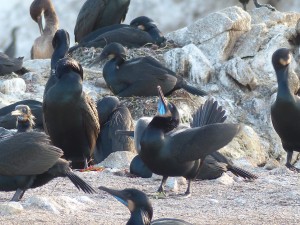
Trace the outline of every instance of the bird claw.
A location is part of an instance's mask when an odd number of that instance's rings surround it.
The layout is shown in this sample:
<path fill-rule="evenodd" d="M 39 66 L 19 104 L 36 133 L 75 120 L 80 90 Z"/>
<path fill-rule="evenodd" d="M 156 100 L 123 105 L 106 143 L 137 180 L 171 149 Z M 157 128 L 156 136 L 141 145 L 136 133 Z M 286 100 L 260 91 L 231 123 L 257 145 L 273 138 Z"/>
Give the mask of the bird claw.
<path fill-rule="evenodd" d="M 287 164 L 286 167 L 290 170 L 294 172 L 296 172 L 300 173 L 300 169 L 299 169 L 294 166 L 290 164 Z"/>

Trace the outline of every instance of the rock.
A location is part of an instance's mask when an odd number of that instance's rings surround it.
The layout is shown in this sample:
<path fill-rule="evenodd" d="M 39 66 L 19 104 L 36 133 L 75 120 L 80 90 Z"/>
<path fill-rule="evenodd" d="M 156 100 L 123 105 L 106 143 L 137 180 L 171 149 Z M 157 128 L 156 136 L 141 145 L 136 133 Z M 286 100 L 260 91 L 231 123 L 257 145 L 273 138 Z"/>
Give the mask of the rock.
<path fill-rule="evenodd" d="M 130 165 L 130 163 L 136 154 L 133 153 L 128 151 L 119 151 L 111 153 L 104 161 L 94 166 L 99 166 L 104 167 L 121 169 L 125 168 L 128 169 Z"/>
<path fill-rule="evenodd" d="M 58 209 L 62 209 L 61 208 L 56 202 L 55 203 L 52 199 L 44 197 L 37 196 L 33 196 L 29 198 L 25 201 L 25 203 L 28 207 L 31 206 L 39 208 L 55 214 L 59 214 L 60 213 Z"/>
<path fill-rule="evenodd" d="M 264 167 L 264 169 L 268 170 L 272 170 L 276 168 L 280 167 L 280 163 L 276 160 L 272 158 L 268 160 Z"/>
<path fill-rule="evenodd" d="M 166 182 L 165 189 L 167 191 L 179 192 L 178 191 L 178 185 L 176 177 L 169 177 Z"/>
<path fill-rule="evenodd" d="M 0 90 L 3 94 L 7 94 L 24 93 L 26 90 L 26 85 L 25 81 L 21 78 L 12 78 L 14 79 L 6 80 L 2 81 L 0 84 Z"/>
<path fill-rule="evenodd" d="M 44 76 L 49 77 L 50 73 L 50 66 L 51 60 L 49 59 L 36 59 L 32 60 L 28 60 L 24 61 L 23 66 L 24 67 L 29 70 L 38 74 L 42 74 Z"/>
<path fill-rule="evenodd" d="M 234 182 L 233 178 L 228 175 L 227 173 L 223 173 L 222 176 L 214 180 L 217 182 L 217 183 L 225 185 L 232 185 Z"/>
<path fill-rule="evenodd" d="M 97 78 L 95 82 L 95 86 L 102 88 L 104 88 L 108 89 L 107 85 L 103 77 L 99 77 L 101 78 Z"/>
<path fill-rule="evenodd" d="M 22 205 L 18 202 L 3 202 L 5 203 L 0 203 L 0 215 L 3 216 L 15 215 L 21 213 L 24 209 Z"/>
<path fill-rule="evenodd" d="M 213 72 L 213 68 L 210 62 L 200 50 L 193 44 L 189 44 L 181 48 L 176 48 L 169 51 L 164 54 L 164 58 L 167 66 L 169 68 L 177 73 L 182 74 L 189 77 L 190 80 L 197 84 L 202 84 L 202 83 L 206 84 L 209 80 L 212 72 Z"/>
<path fill-rule="evenodd" d="M 41 74 L 30 72 L 26 73 L 21 77 L 25 80 L 25 82 L 37 84 L 41 83 L 42 79 L 42 78 Z"/>
<path fill-rule="evenodd" d="M 270 175 L 280 175 L 291 174 L 294 172 L 290 170 L 285 166 L 281 166 L 281 167 L 276 168 L 270 171 L 269 172 Z"/>
<path fill-rule="evenodd" d="M 171 40 L 175 42 L 179 45 L 182 46 L 192 43 L 191 42 L 190 38 L 189 40 L 188 28 L 186 27 L 179 29 L 169 33 L 165 35 L 165 36 L 167 40 Z"/>

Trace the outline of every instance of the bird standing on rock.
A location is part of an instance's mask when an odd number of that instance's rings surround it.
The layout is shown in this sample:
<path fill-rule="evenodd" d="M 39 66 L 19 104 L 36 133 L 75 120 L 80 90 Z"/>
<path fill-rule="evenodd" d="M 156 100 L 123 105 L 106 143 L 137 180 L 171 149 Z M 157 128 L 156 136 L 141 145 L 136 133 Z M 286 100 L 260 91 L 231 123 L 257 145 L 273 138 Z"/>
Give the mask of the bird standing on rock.
<path fill-rule="evenodd" d="M 60 158 L 63 154 L 62 150 L 52 145 L 48 136 L 41 132 L 22 132 L 0 140 L 0 191 L 16 191 L 11 201 L 19 201 L 22 197 L 27 189 L 39 187 L 47 183 L 57 177 L 68 177 L 77 188 L 82 190 L 87 193 L 93 193 L 96 191 L 89 185 L 75 174 L 72 171 L 69 166 L 69 162 Z"/>
<path fill-rule="evenodd" d="M 128 9 L 131 0 L 112 0 L 114 1 L 106 0 L 87 0 L 83 5 L 79 12 L 74 30 L 75 38 L 75 42 L 79 42 L 87 35 L 91 32 L 96 30 L 96 29 L 115 24 L 120 24 L 125 19 Z"/>
<path fill-rule="evenodd" d="M 275 102 L 271 105 L 271 117 L 273 126 L 280 138 L 284 149 L 287 153 L 287 158 L 286 165 L 290 170 L 300 172 L 300 169 L 295 167 L 291 163 L 292 158 L 293 154 L 293 151 L 300 151 L 300 100 L 299 96 L 295 95 L 289 84 L 288 80 L 289 76 L 289 66 L 292 60 L 292 56 L 290 50 L 286 48 L 282 48 L 277 50 L 273 53 L 272 59 L 272 63 L 276 74 L 278 86 L 277 95 Z"/>
<path fill-rule="evenodd" d="M 114 197 L 120 202 L 124 205 L 130 210 L 131 216 L 126 224 L 129 225 L 186 225 L 193 225 L 185 221 L 179 219 L 169 218 L 165 218 L 154 220 L 152 222 L 153 212 L 153 208 L 151 203 L 149 199 L 145 193 L 136 189 L 132 189 L 116 190 L 101 186 L 99 189 L 104 191 L 108 193 Z"/>
<path fill-rule="evenodd" d="M 51 0 L 34 0 L 30 7 L 30 14 L 33 20 L 37 22 L 40 30 L 41 36 L 35 40 L 31 50 L 31 59 L 42 59 L 51 58 L 53 52 L 52 41 L 53 37 L 59 26 L 58 18 Z M 43 27 L 42 20 L 42 16 L 44 16 L 45 22 L 45 27 Z"/>
<path fill-rule="evenodd" d="M 157 192 L 164 193 L 164 186 L 166 181 L 169 176 L 184 176 L 188 181 L 188 186 L 185 195 L 189 196 L 191 180 L 196 178 L 206 156 L 228 144 L 235 136 L 239 132 L 240 128 L 239 124 L 216 123 L 194 128 L 187 129 L 168 135 L 169 132 L 176 128 L 179 124 L 179 114 L 175 105 L 167 102 L 160 87 L 158 87 L 159 94 L 158 109 L 158 113 L 149 124 L 143 133 L 140 141 L 141 149 L 139 154 L 146 165 L 152 172 L 164 176 Z M 205 125 L 212 117 L 224 115 L 222 112 L 218 113 L 201 111 L 200 113 L 199 120 L 203 121 Z"/>
<path fill-rule="evenodd" d="M 88 162 L 91 158 L 100 129 L 99 121 L 97 111 L 95 104 L 89 96 L 82 90 L 83 74 L 83 70 L 80 64 L 76 61 L 70 58 L 63 58 L 57 62 L 55 76 L 57 76 L 57 81 L 47 92 L 44 97 L 43 105 L 43 109 L 45 124 L 45 129 L 48 133 L 54 145 L 63 149 L 65 158 L 72 161 L 72 168 L 86 168 Z"/>
<path fill-rule="evenodd" d="M 253 0 L 254 4 L 256 8 L 265 7 L 266 7 L 271 10 L 274 11 L 276 10 L 274 7 L 269 4 L 261 4 L 257 1 L 259 0 Z M 243 6 L 243 8 L 246 12 L 246 7 L 249 2 L 249 0 L 239 0 L 239 1 Z"/>
<path fill-rule="evenodd" d="M 192 86 L 188 85 L 186 81 L 179 75 L 165 67 L 158 61 L 151 57 L 141 57 L 129 60 L 126 60 L 126 53 L 124 47 L 118 43 L 111 43 L 104 48 L 100 56 L 99 60 L 110 59 L 106 63 L 103 69 L 103 76 L 108 86 L 113 93 L 121 97 L 142 96 L 153 96 L 157 95 L 157 86 L 159 85 L 166 96 L 171 94 L 174 91 L 182 88 L 192 94 L 203 96 L 207 94 L 207 93 Z"/>

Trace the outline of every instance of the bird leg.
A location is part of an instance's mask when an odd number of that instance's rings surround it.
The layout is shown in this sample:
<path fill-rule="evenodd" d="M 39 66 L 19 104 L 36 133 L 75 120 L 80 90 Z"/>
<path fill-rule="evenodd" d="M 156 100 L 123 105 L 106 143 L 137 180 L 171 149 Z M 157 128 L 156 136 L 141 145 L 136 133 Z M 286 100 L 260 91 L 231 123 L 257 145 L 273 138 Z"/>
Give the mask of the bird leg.
<path fill-rule="evenodd" d="M 247 8 L 246 10 L 247 3 L 243 3 L 242 2 L 244 11 L 247 11 Z"/>
<path fill-rule="evenodd" d="M 254 4 L 256 7 L 256 8 L 265 7 L 266 7 L 272 11 L 276 11 L 276 8 L 272 6 L 269 4 L 261 4 L 257 1 L 259 0 L 253 0 Z"/>
<path fill-rule="evenodd" d="M 15 193 L 12 199 L 11 200 L 11 201 L 15 201 L 16 202 L 20 201 L 20 200 L 23 196 L 25 192 L 25 190 L 23 190 L 19 188 L 18 188 Z"/>
<path fill-rule="evenodd" d="M 161 187 L 159 187 L 157 192 L 160 194 L 166 195 L 165 192 L 164 187 L 166 183 L 168 176 L 163 176 L 160 186 Z"/>
<path fill-rule="evenodd" d="M 292 171 L 296 172 L 300 172 L 300 169 L 297 168 L 291 164 L 292 157 L 293 155 L 293 151 L 287 150 L 286 149 L 287 153 L 287 158 L 286 167 Z"/>
<path fill-rule="evenodd" d="M 185 195 L 186 197 L 190 197 L 191 195 L 190 189 L 191 185 L 191 181 L 189 178 L 188 182 L 187 191 L 186 189 Z"/>

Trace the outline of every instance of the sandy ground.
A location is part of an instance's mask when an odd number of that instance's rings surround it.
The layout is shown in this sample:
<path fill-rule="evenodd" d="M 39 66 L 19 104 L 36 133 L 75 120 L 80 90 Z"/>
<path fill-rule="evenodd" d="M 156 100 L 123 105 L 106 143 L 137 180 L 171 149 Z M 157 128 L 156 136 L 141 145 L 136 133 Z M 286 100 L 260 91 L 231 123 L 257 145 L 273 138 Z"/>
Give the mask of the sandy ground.
<path fill-rule="evenodd" d="M 157 178 L 146 179 L 117 176 L 110 172 L 75 172 L 96 188 L 101 185 L 118 189 L 129 187 L 137 188 L 147 193 L 151 198 L 154 209 L 154 219 L 165 217 L 181 218 L 194 224 L 300 224 L 300 188 L 299 175 L 281 168 L 270 171 L 258 168 L 254 172 L 261 177 L 253 182 L 236 181 L 231 185 L 221 184 L 217 181 L 195 181 L 192 185 L 192 196 L 188 198 L 183 198 L 172 192 L 164 199 L 156 199 L 155 194 L 160 182 Z M 68 179 L 59 178 L 40 188 L 27 191 L 21 201 L 24 210 L 19 214 L 0 216 L 0 224 L 99 224 L 108 225 L 125 224 L 130 215 L 127 208 L 106 193 L 98 190 L 98 194 L 90 195 L 77 191 Z M 45 206 L 30 204 L 33 199 L 41 197 L 55 205 L 58 212 L 53 212 Z M 0 204 L 4 204 L 12 197 L 13 193 L 0 192 Z M 179 185 L 179 193 L 183 193 L 186 187 L 185 185 Z"/>

